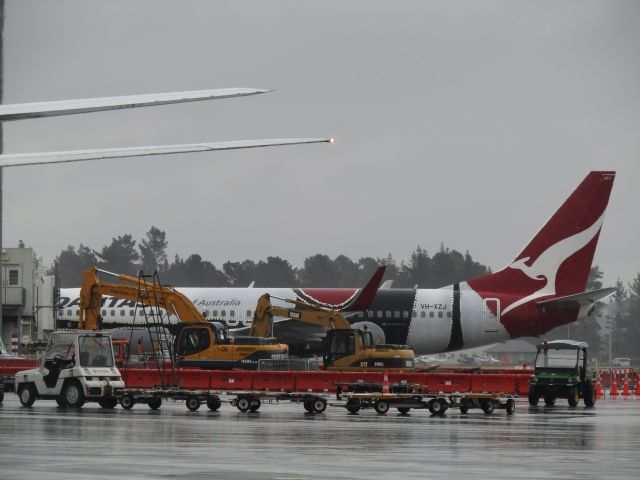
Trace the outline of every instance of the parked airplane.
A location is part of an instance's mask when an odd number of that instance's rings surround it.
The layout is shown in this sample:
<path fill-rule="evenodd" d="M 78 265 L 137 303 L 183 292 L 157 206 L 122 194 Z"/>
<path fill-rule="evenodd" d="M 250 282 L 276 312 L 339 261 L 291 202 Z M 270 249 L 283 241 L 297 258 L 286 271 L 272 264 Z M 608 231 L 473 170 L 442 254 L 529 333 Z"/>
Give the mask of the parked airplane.
<path fill-rule="evenodd" d="M 377 288 L 382 277 L 372 279 L 365 289 L 280 288 L 180 288 L 209 319 L 223 322 L 234 332 L 245 332 L 249 327 L 258 298 L 266 291 L 274 297 L 297 299 L 350 313 L 352 325 L 357 328 L 367 328 L 381 343 L 408 344 L 419 355 L 444 352 L 486 345 L 523 336 L 539 336 L 554 328 L 586 317 L 596 302 L 612 294 L 616 289 L 608 288 L 584 292 L 616 172 L 596 171 L 590 173 L 514 260 L 504 268 L 494 273 L 438 289 L 409 289 Z M 274 333 L 280 340 L 295 346 L 319 347 L 324 330 L 290 319 L 276 319 Z M 106 296 L 102 313 L 105 325 L 113 327 L 126 325 L 134 317 L 135 303 Z M 73 327 L 78 317 L 79 289 L 62 289 L 58 309 L 59 327 Z M 364 302 L 365 290 L 377 289 L 372 302 Z"/>

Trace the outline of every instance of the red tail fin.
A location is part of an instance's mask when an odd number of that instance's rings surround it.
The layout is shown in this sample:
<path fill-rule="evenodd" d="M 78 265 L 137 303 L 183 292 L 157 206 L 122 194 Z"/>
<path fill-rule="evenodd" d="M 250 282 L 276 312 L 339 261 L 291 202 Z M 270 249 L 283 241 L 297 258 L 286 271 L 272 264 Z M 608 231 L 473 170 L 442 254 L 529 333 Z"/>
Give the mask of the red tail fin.
<path fill-rule="evenodd" d="M 379 266 L 364 288 L 362 288 L 352 303 L 341 311 L 359 311 L 368 309 L 372 302 L 379 288 L 386 269 L 385 265 Z"/>
<path fill-rule="evenodd" d="M 501 271 L 467 282 L 475 291 L 508 292 L 522 294 L 521 298 L 513 297 L 511 302 L 502 300 L 502 313 L 506 314 L 516 307 L 536 298 L 555 295 L 560 296 L 584 292 L 616 172 L 608 171 L 592 171 L 515 259 Z"/>

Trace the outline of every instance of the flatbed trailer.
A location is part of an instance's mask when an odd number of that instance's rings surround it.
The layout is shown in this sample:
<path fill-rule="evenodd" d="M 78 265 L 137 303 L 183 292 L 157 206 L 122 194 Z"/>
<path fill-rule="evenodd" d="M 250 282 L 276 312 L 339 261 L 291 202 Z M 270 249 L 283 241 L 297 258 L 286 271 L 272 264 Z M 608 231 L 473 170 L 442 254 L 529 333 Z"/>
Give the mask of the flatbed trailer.
<path fill-rule="evenodd" d="M 432 415 L 443 415 L 450 408 L 458 408 L 462 414 L 466 414 L 471 409 L 481 409 L 487 414 L 491 414 L 496 409 L 504 409 L 509 416 L 515 412 L 515 398 L 512 394 L 490 393 L 452 393 L 436 392 L 420 393 L 416 392 L 408 393 L 393 393 L 371 392 L 367 393 L 347 392 L 338 395 L 339 400 L 345 399 L 344 407 L 352 414 L 358 413 L 361 409 L 372 408 L 379 414 L 386 414 L 391 408 L 395 408 L 402 414 L 407 414 L 412 409 L 428 409 Z"/>
<path fill-rule="evenodd" d="M 147 404 L 152 410 L 160 409 L 163 400 L 184 401 L 187 408 L 192 411 L 197 411 L 203 403 L 212 411 L 217 411 L 224 403 L 228 403 L 235 407 L 242 412 L 258 412 L 263 402 L 276 403 L 285 401 L 302 404 L 309 413 L 321 413 L 326 410 L 328 402 L 328 394 L 322 394 L 314 392 L 283 392 L 259 390 L 242 390 L 236 391 L 202 390 L 187 389 L 168 387 L 156 387 L 152 388 L 126 388 L 115 392 L 114 396 L 123 408 L 127 410 L 132 408 L 136 403 Z"/>
<path fill-rule="evenodd" d="M 220 396 L 220 392 L 208 390 L 186 389 L 170 387 L 158 387 L 154 388 L 125 388 L 114 392 L 114 396 L 118 401 L 123 409 L 129 410 L 137 403 L 146 403 L 151 409 L 156 410 L 161 407 L 163 399 L 180 400 L 184 401 L 187 408 L 192 411 L 197 411 L 204 402 L 211 411 L 216 411 L 221 407 L 222 403 Z"/>

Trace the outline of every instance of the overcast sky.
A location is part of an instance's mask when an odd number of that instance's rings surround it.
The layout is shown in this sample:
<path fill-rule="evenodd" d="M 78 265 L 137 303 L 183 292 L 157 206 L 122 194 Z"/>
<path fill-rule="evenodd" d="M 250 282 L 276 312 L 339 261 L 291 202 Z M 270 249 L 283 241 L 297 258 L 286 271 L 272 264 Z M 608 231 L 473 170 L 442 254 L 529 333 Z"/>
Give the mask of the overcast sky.
<path fill-rule="evenodd" d="M 418 244 L 432 253 L 443 243 L 497 269 L 507 265 L 590 170 L 618 170 L 595 261 L 605 271 L 607 283 L 632 279 L 640 269 L 640 27 L 640 1 L 316 1 L 170 1 L 6 0 L 4 103 L 232 87 L 270 88 L 277 91 L 254 97 L 5 123 L 5 153 L 262 138 L 336 136 L 336 145 L 329 144 L 14 168 L 4 170 L 4 246 L 16 246 L 20 238 L 49 264 L 64 247 L 82 243 L 99 251 L 113 236 L 130 233 L 139 241 L 153 224 L 166 231 L 170 255 L 198 253 L 220 267 L 223 260 L 262 259 L 276 254 L 301 267 L 304 258 L 313 254 L 407 258 Z"/>

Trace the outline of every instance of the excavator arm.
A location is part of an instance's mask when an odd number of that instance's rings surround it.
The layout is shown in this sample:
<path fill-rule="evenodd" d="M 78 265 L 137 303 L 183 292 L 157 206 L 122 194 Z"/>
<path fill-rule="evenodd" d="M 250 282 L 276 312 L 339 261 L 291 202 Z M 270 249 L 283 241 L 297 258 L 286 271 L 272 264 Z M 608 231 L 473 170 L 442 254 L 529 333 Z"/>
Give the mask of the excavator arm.
<path fill-rule="evenodd" d="M 292 304 L 292 308 L 277 307 L 272 305 L 270 294 L 266 293 L 259 298 L 255 311 L 250 333 L 250 335 L 262 337 L 270 335 L 273 325 L 273 316 L 295 319 L 307 323 L 322 326 L 328 329 L 351 329 L 351 325 L 348 321 L 340 312 L 312 305 L 308 303 L 298 300 L 291 300 L 274 297 L 288 303 Z"/>
<path fill-rule="evenodd" d="M 176 315 L 180 322 L 207 322 L 188 298 L 171 287 L 149 285 L 144 289 L 139 289 L 139 278 L 121 274 L 116 274 L 93 267 L 84 271 L 80 297 L 79 329 L 100 330 L 102 296 L 107 295 L 128 300 L 149 306 L 155 306 L 166 310 L 168 314 Z M 113 276 L 127 284 L 102 283 L 98 277 L 98 271 Z"/>

